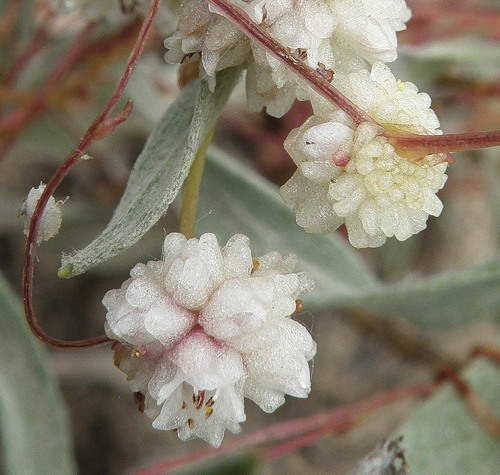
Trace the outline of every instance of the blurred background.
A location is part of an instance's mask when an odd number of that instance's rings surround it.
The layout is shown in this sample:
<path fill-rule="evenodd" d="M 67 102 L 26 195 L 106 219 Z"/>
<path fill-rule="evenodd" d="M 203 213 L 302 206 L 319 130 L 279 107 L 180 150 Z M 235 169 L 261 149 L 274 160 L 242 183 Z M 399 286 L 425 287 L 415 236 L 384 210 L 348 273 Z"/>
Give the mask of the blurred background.
<path fill-rule="evenodd" d="M 13 293 L 7 298 L 19 305 L 25 238 L 19 211 L 30 188 L 46 181 L 77 142 L 110 95 L 122 71 L 140 26 L 140 16 L 131 14 L 114 23 L 99 22 L 90 41 L 56 85 L 47 89 L 42 107 L 31 110 L 25 121 L 11 126 L 12 112 L 33 105 L 33 98 L 47 86 L 46 80 L 88 20 L 78 11 L 62 15 L 52 12 L 48 1 L 0 1 L 0 271 Z M 123 192 L 131 168 L 152 128 L 178 93 L 176 67 L 164 63 L 163 37 L 175 27 L 175 19 L 166 16 L 155 28 L 140 63 L 123 97 L 135 100 L 133 115 L 107 139 L 91 145 L 87 153 L 93 157 L 74 168 L 57 192 L 56 201 L 71 197 L 63 206 L 64 222 L 60 234 L 38 248 L 34 302 L 41 324 L 48 334 L 64 339 L 81 339 L 102 334 L 105 312 L 100 300 L 108 289 L 118 288 L 136 263 L 159 258 L 163 235 L 178 229 L 176 206 L 136 245 L 105 264 L 69 281 L 56 278 L 61 255 L 86 246 L 105 227 Z M 395 314 L 379 316 L 366 311 L 324 309 L 312 312 L 306 307 L 299 318 L 310 329 L 319 346 L 313 365 L 313 391 L 307 400 L 288 399 L 286 404 L 269 416 L 247 401 L 244 434 L 268 425 L 359 400 L 392 388 L 433 380 L 438 365 L 447 362 L 461 368 L 477 344 L 498 344 L 500 333 L 496 321 L 471 314 L 470 320 L 445 328 L 421 327 Z M 470 132 L 500 128 L 500 3 L 496 0 L 443 1 L 407 0 L 414 16 L 400 35 L 400 57 L 392 67 L 397 78 L 415 83 L 420 90 L 430 94 L 444 133 Z M 163 459 L 205 447 L 203 441 L 180 442 L 175 434 L 153 430 L 149 419 L 138 411 L 123 374 L 114 367 L 111 348 L 107 345 L 86 350 L 56 350 L 44 348 L 34 361 L 46 361 L 60 388 L 78 474 L 125 474 Z M 383 283 L 400 282 L 446 272 L 459 272 L 470 267 L 493 262 L 498 253 L 500 222 L 500 152 L 499 148 L 456 155 L 445 187 L 439 195 L 446 207 L 439 219 L 430 218 L 427 230 L 403 243 L 391 240 L 381 249 L 354 251 Z M 327 437 L 282 458 L 266 459 L 253 450 L 251 460 L 244 451 L 236 456 L 243 464 L 225 473 L 302 474 L 349 474 L 359 460 L 383 439 L 396 433 L 421 402 L 405 401 L 387 407 L 342 436 Z M 283 149 L 283 139 L 311 113 L 307 103 L 298 103 L 281 119 L 246 112 L 243 87 L 237 88 L 221 117 L 214 142 L 273 183 L 281 186 L 294 172 L 294 164 Z M 30 336 L 20 330 L 19 345 L 4 345 L 1 364 L 14 367 Z M 13 378 L 13 394 L 26 396 L 30 388 L 21 363 Z M 10 436 L 7 430 L 0 438 L 6 451 Z M 194 468 L 192 473 L 208 473 L 205 466 Z M 8 474 L 5 452 L 1 459 Z M 3 404 L 3 431 L 7 421 Z M 2 300 L 4 314 L 9 306 Z"/>

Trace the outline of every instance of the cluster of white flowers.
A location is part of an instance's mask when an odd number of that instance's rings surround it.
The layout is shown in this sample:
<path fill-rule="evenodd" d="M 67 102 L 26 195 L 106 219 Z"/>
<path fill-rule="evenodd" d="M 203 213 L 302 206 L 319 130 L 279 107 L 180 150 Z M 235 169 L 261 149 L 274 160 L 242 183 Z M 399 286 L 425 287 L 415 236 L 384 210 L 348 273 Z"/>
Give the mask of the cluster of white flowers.
<path fill-rule="evenodd" d="M 165 40 L 166 60 L 173 63 L 199 61 L 200 77 L 214 87 L 217 72 L 229 67 L 246 67 L 247 100 L 251 110 L 258 111 L 265 107 L 270 115 L 283 116 L 297 98 L 311 100 L 315 114 L 289 135 L 284 146 L 297 165 L 296 173 L 280 190 L 284 202 L 293 206 L 297 221 L 307 232 L 330 233 L 345 223 L 351 243 L 357 247 L 381 246 L 389 236 L 404 240 L 425 228 L 428 215 L 439 216 L 443 205 L 436 195 L 446 181 L 447 156 L 443 154 L 404 154 L 393 145 L 388 133 L 434 135 L 441 133 L 428 94 L 419 93 L 413 83 L 397 81 L 385 64 L 397 58 L 396 32 L 403 29 L 411 14 L 404 0 L 228 0 L 292 55 L 325 75 L 335 88 L 366 114 L 367 121 L 361 123 L 305 87 L 281 62 L 208 5 L 207 0 L 182 0 L 177 31 Z M 295 258 L 274 252 L 252 259 L 248 237 L 235 234 L 222 249 L 213 233 L 189 240 L 176 232 L 165 237 L 162 260 L 136 265 L 120 289 L 110 290 L 102 300 L 107 309 L 106 334 L 115 341 L 115 363 L 126 375 L 141 407 L 153 420 L 153 427 L 165 430 L 175 429 L 182 440 L 200 437 L 214 446 L 220 446 L 226 429 L 237 433 L 245 420 L 244 397 L 251 399 L 268 413 L 283 404 L 286 396 L 307 397 L 311 388 L 309 364 L 317 348 L 306 328 L 289 317 L 301 307 L 299 296 L 314 286 L 308 274 L 294 272 Z M 110 0 L 99 2 L 87 0 L 50 0 L 61 8 L 80 9 L 87 18 L 112 18 L 118 10 L 123 17 L 128 5 L 134 12 L 146 6 L 145 0 Z M 41 225 L 39 240 L 48 238 L 59 225 L 52 197 Z M 26 215 L 41 194 L 28 197 Z M 164 0 L 163 7 L 171 7 L 175 0 Z"/>
<path fill-rule="evenodd" d="M 48 201 L 39 223 L 37 239 L 37 244 L 50 239 L 58 234 L 62 221 L 62 212 L 59 206 L 65 202 L 63 201 L 55 201 L 54 197 L 51 196 Z M 46 186 L 46 185 L 42 183 L 36 188 L 32 188 L 21 208 L 20 213 L 25 219 L 25 224 L 24 233 L 28 235 L 29 226 L 37 204 Z"/>
<path fill-rule="evenodd" d="M 310 376 L 308 362 L 315 354 L 316 346 L 306 328 L 289 317 L 296 311 L 299 295 L 311 289 L 314 283 L 306 273 L 293 273 L 296 258 L 292 255 L 283 257 L 275 251 L 257 259 L 252 259 L 248 237 L 241 235 L 234 235 L 222 250 L 212 233 L 188 240 L 181 234 L 174 233 L 167 236 L 164 243 L 162 260 L 135 265 L 121 289 L 108 291 L 103 301 L 108 310 L 106 328 L 108 336 L 120 342 L 115 346 L 115 362 L 128 376 L 132 389 L 137 392 L 147 414 L 154 419 L 153 427 L 164 430 L 175 429 L 182 440 L 200 437 L 215 446 L 220 446 L 226 428 L 234 432 L 239 431 L 239 423 L 245 421 L 243 397 L 252 398 L 265 412 L 272 412 L 283 403 L 285 394 L 306 398 L 310 390 Z"/>
<path fill-rule="evenodd" d="M 442 205 L 436 194 L 446 180 L 445 172 L 447 164 L 444 155 L 430 155 L 417 158 L 402 154 L 392 146 L 385 136 L 386 131 L 416 134 L 439 134 L 439 121 L 430 107 L 430 97 L 418 92 L 413 83 L 397 81 L 385 64 L 397 58 L 397 31 L 403 30 L 411 14 L 404 0 L 226 0 L 242 11 L 265 32 L 290 52 L 313 68 L 331 73 L 333 85 L 373 120 L 357 125 L 335 106 L 318 98 L 317 94 L 303 85 L 295 74 L 253 40 L 247 38 L 234 24 L 211 8 L 206 0 L 183 0 L 180 6 L 177 31 L 165 40 L 166 60 L 173 63 L 199 61 L 200 76 L 214 88 L 218 70 L 237 66 L 246 68 L 247 99 L 250 110 L 258 111 L 265 107 L 271 115 L 280 116 L 287 112 L 297 98 L 311 100 L 316 114 L 288 136 L 285 147 L 298 166 L 297 172 L 281 191 L 284 201 L 293 206 L 299 224 L 310 232 L 330 233 L 342 224 L 346 225 L 351 243 L 357 247 L 374 247 L 383 244 L 388 236 L 403 240 L 425 228 L 428 215 L 440 215 Z M 95 3 L 87 0 L 63 0 L 86 8 Z M 109 8 L 112 3 L 107 1 L 97 8 Z"/>
<path fill-rule="evenodd" d="M 287 0 L 231 0 L 242 9 L 265 31 L 290 51 L 302 57 L 313 68 L 319 67 L 347 73 L 365 66 L 375 61 L 393 61 L 396 57 L 396 31 L 402 30 L 411 13 L 403 0 Z M 206 0 L 183 0 L 179 14 L 178 32 L 165 40 L 167 62 L 178 62 L 200 59 L 200 76 L 208 78 L 211 84 L 215 84 L 215 72 L 229 67 L 243 65 L 247 68 L 247 95 L 249 108 L 255 112 L 265 107 L 270 115 L 281 116 L 288 110 L 298 94 L 304 96 L 295 76 L 278 61 L 254 42 L 249 40 L 228 20 L 209 9 Z"/>
<path fill-rule="evenodd" d="M 181 7 L 178 31 L 165 41 L 167 61 L 181 62 L 193 59 L 199 60 L 202 75 L 214 84 L 216 72 L 227 67 L 240 65 L 247 67 L 247 97 L 250 109 L 259 110 L 266 106 L 268 114 L 279 116 L 285 113 L 297 97 L 311 101 L 316 114 L 288 136 L 284 146 L 297 165 L 297 173 L 280 189 L 284 202 L 293 205 L 298 224 L 310 232 L 329 233 L 345 223 L 351 244 L 357 247 L 376 247 L 384 243 L 388 236 L 403 240 L 425 228 L 428 215 L 440 215 L 442 204 L 435 194 L 445 183 L 447 162 L 444 153 L 417 157 L 400 153 L 386 138 L 386 131 L 411 134 L 440 134 L 438 119 L 430 107 L 430 96 L 418 92 L 413 83 L 397 81 L 385 64 L 398 58 L 396 32 L 402 30 L 411 15 L 404 0 L 229 0 L 233 4 L 242 9 L 260 28 L 310 66 L 332 72 L 332 85 L 373 120 L 357 125 L 343 112 L 300 85 L 298 78 L 275 58 L 253 41 L 248 39 L 229 21 L 211 10 L 205 0 L 184 0 Z"/>
<path fill-rule="evenodd" d="M 309 232 L 330 233 L 342 224 L 346 225 L 351 244 L 356 247 L 376 247 L 384 243 L 388 236 L 403 240 L 424 229 L 429 215 L 438 216 L 442 209 L 442 204 L 435 194 L 446 182 L 446 156 L 434 154 L 412 159 L 401 155 L 382 134 L 381 127 L 366 121 L 358 126 L 342 111 L 333 111 L 329 105 L 319 101 L 315 106 L 316 114 L 289 135 L 285 143 L 285 148 L 299 167 L 294 175 L 280 190 L 283 201 L 294 206 L 297 222 Z M 335 79 L 335 86 L 380 124 L 394 130 L 423 134 L 440 134 L 438 120 L 430 107 L 430 99 L 427 94 L 419 93 L 413 83 L 396 81 L 388 67 L 380 63 L 374 63 L 371 72 L 363 70 L 346 75 L 338 75 Z"/>

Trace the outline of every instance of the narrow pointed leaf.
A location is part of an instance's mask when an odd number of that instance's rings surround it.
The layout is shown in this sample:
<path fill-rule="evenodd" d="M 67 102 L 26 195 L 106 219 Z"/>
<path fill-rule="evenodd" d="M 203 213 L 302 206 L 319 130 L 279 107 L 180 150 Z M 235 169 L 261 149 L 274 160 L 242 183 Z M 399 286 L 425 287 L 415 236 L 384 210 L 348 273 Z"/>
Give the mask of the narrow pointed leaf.
<path fill-rule="evenodd" d="M 207 133 L 214 125 L 238 78 L 238 70 L 226 70 L 218 75 L 215 91 L 211 94 L 205 81 L 194 81 L 185 88 L 179 97 L 169 108 L 163 118 L 148 139 L 132 170 L 125 192 L 111 220 L 100 236 L 83 249 L 72 254 L 63 256 L 59 276 L 64 277 L 71 277 L 82 273 L 94 266 L 114 256 L 137 242 L 164 214 L 178 193 L 186 177 L 197 150 Z"/>
<path fill-rule="evenodd" d="M 500 257 L 492 261 L 471 267 L 464 270 L 445 273 L 423 279 L 382 286 L 377 289 L 369 291 L 360 297 L 357 302 L 345 302 L 350 306 L 355 305 L 377 313 L 388 315 L 401 316 L 419 325 L 439 327 L 454 326 L 486 318 L 500 318 Z"/>
<path fill-rule="evenodd" d="M 0 438 L 2 449 L 0 472 L 7 475 L 30 474 L 47 475 L 60 474 L 69 475 L 77 473 L 72 454 L 72 447 L 64 405 L 55 380 L 49 369 L 46 352 L 29 331 L 24 319 L 24 315 L 19 300 L 9 287 L 4 277 L 0 274 L 0 332 L 2 340 L 0 348 Z"/>

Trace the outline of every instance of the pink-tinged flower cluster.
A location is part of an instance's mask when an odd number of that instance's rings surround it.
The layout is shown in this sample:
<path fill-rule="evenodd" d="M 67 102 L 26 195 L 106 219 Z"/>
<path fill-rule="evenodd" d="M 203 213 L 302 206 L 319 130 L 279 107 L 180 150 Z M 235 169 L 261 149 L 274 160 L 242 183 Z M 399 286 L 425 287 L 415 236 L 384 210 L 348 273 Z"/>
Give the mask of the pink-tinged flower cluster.
<path fill-rule="evenodd" d="M 271 412 L 284 403 L 285 394 L 305 398 L 310 390 L 310 376 L 308 362 L 315 354 L 316 346 L 305 327 L 289 317 L 296 311 L 298 296 L 312 288 L 313 282 L 307 274 L 292 272 L 296 262 L 293 254 L 285 257 L 274 251 L 258 259 L 252 258 L 248 237 L 235 234 L 222 249 L 213 233 L 187 240 L 182 234 L 172 233 L 165 238 L 162 260 L 136 265 L 120 289 L 109 291 L 102 301 L 108 310 L 106 328 L 108 336 L 120 342 L 115 347 L 115 363 L 127 374 L 132 390 L 138 394 L 147 414 L 154 419 L 153 427 L 166 430 L 175 429 L 182 440 L 200 437 L 214 446 L 220 446 L 226 429 L 238 433 L 240 423 L 245 421 L 244 396 L 251 399 L 267 412 Z"/>

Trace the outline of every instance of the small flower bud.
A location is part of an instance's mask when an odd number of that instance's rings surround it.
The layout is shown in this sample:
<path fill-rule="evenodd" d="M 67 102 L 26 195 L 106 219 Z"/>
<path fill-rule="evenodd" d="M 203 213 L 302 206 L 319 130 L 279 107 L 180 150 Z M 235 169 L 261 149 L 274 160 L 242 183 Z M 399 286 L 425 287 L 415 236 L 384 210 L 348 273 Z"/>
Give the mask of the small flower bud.
<path fill-rule="evenodd" d="M 50 239 L 58 234 L 62 221 L 62 212 L 59 206 L 65 202 L 61 201 L 56 202 L 54 198 L 51 196 L 48 201 L 42 216 L 40 220 L 37 238 L 37 244 Z M 25 220 L 24 234 L 28 235 L 29 225 L 37 204 L 45 188 L 46 184 L 40 184 L 39 188 L 32 188 L 29 193 L 27 198 L 23 204 L 20 211 L 20 215 L 24 216 Z"/>

